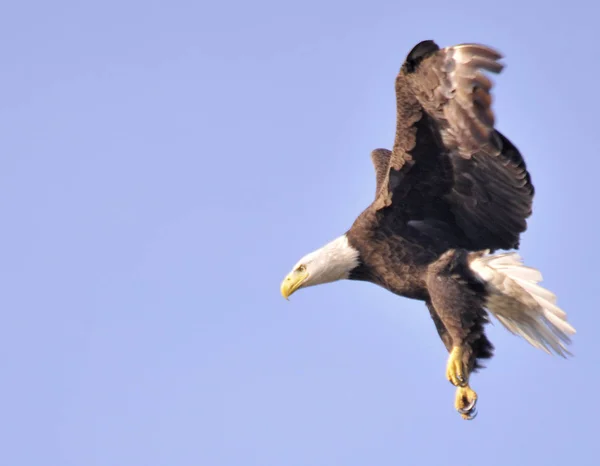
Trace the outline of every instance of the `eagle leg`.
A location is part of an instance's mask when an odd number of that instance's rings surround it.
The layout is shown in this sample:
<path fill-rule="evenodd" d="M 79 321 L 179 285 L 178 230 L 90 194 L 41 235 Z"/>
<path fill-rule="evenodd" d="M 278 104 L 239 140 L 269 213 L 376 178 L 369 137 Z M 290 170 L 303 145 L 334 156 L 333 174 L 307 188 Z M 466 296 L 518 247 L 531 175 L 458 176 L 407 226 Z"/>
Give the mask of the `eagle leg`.
<path fill-rule="evenodd" d="M 447 361 L 446 377 L 456 388 L 455 407 L 463 419 L 469 420 L 474 418 L 476 414 L 475 406 L 477 401 L 477 394 L 469 386 L 470 375 L 482 367 L 478 360 L 492 357 L 493 347 L 485 335 L 483 326 L 489 321 L 485 309 L 486 289 L 481 283 L 473 279 L 468 267 L 468 252 L 463 250 L 449 250 L 429 266 L 426 281 L 430 299 L 429 310 L 442 340 L 450 354 Z"/>
<path fill-rule="evenodd" d="M 463 346 L 454 346 L 451 351 L 448 359 L 447 370 L 447 377 L 453 385 L 457 386 L 455 401 L 455 408 L 464 420 L 473 420 L 477 415 L 476 405 L 477 401 L 477 394 L 469 385 L 469 379 L 470 373 L 469 368 L 465 362 L 465 350 Z"/>
<path fill-rule="evenodd" d="M 463 419 L 468 420 L 474 419 L 477 415 L 476 405 L 477 401 L 477 393 L 468 386 L 470 385 L 467 385 L 463 387 L 458 387 L 456 391 L 455 407 Z"/>
<path fill-rule="evenodd" d="M 464 362 L 464 350 L 462 346 L 454 346 L 452 349 L 448 358 L 447 364 L 446 375 L 449 381 L 454 385 L 458 387 L 463 387 L 467 386 L 469 377 L 468 370 Z"/>

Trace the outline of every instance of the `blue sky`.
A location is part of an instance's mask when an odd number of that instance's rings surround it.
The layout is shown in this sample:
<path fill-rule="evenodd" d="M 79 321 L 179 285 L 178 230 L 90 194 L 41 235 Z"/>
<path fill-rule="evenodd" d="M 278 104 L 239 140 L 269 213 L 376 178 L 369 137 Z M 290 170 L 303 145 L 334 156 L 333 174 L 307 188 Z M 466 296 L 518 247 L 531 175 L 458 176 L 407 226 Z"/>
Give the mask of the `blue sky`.
<path fill-rule="evenodd" d="M 0 362 L 1 382 L 0 463 L 12 466 L 221 466 L 440 465 L 596 464 L 598 450 L 600 322 L 595 292 L 598 288 L 598 111 L 597 8 L 574 0 L 565 11 L 543 3 L 274 1 L 241 2 L 141 1 L 68 2 L 7 2 L 0 14 L 2 104 L 0 108 L 0 213 L 2 217 Z M 426 38 L 443 45 L 481 41 L 505 53 L 506 70 L 496 79 L 495 104 L 498 126 L 525 155 L 538 194 L 521 251 L 527 263 L 540 269 L 577 331 L 571 360 L 548 356 L 496 325 L 487 327 L 497 355 L 472 382 L 480 397 L 478 419 L 468 424 L 453 409 L 454 390 L 445 379 L 446 352 L 422 303 L 399 298 L 369 284 L 345 282 L 304 290 L 287 302 L 279 295 L 279 282 L 298 258 L 345 231 L 374 195 L 374 176 L 369 158 L 371 148 L 392 146 L 395 121 L 393 80 L 410 47 Z"/>

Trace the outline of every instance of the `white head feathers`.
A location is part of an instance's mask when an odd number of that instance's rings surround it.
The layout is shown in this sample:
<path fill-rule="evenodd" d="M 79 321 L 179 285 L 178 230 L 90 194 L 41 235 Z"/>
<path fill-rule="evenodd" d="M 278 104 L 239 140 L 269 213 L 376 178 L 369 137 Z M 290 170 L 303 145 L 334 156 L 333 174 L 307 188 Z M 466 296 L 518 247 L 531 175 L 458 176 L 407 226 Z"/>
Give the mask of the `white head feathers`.
<path fill-rule="evenodd" d="M 306 255 L 295 265 L 293 270 L 296 270 L 303 265 L 306 269 L 307 277 L 300 286 L 301 288 L 335 281 L 348 278 L 351 271 L 359 265 L 359 252 L 351 246 L 346 235 L 342 235 L 319 249 Z"/>

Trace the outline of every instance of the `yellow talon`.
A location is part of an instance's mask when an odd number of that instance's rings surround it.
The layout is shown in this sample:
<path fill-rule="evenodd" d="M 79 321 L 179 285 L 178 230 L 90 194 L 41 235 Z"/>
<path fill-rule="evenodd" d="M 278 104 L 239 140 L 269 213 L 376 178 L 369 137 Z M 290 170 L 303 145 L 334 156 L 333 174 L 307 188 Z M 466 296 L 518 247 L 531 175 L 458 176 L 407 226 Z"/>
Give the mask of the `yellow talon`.
<path fill-rule="evenodd" d="M 458 387 L 456 391 L 455 406 L 456 410 L 460 413 L 462 418 L 466 420 L 471 420 L 475 418 L 477 414 L 475 407 L 477 402 L 477 393 L 468 386 Z"/>
<path fill-rule="evenodd" d="M 466 386 L 468 382 L 468 375 L 463 360 L 463 352 L 462 347 L 454 346 L 448 358 L 446 375 L 449 381 L 454 385 L 459 387 Z"/>

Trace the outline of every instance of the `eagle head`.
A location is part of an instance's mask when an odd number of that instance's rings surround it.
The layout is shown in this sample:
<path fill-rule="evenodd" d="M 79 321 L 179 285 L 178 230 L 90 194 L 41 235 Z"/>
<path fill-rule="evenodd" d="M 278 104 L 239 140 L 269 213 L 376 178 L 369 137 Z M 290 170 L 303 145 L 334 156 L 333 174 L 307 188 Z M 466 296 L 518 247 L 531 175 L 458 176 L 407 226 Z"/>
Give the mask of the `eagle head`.
<path fill-rule="evenodd" d="M 287 299 L 296 291 L 301 288 L 327 283 L 348 278 L 351 271 L 359 265 L 359 254 L 357 250 L 351 246 L 346 235 L 342 235 L 321 248 L 306 255 L 296 263 L 292 270 L 284 279 L 281 284 L 281 294 Z"/>

